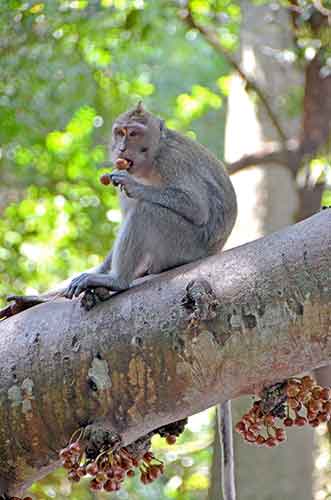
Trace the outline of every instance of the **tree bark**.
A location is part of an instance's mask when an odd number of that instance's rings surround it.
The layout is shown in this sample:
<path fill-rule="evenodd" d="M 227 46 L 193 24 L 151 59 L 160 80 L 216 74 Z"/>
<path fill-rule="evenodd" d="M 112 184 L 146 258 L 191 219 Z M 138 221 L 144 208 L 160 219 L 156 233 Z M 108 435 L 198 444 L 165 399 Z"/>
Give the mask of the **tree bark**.
<path fill-rule="evenodd" d="M 63 299 L 35 307 L 0 323 L 0 493 L 16 493 L 57 466 L 57 451 L 66 444 L 74 430 L 94 421 L 102 422 L 121 435 L 124 445 L 162 425 L 185 417 L 220 402 L 257 391 L 261 388 L 300 372 L 328 364 L 331 354 L 331 210 L 326 210 L 305 221 L 264 238 L 198 262 L 167 272 L 127 292 L 118 294 L 88 313 L 81 309 L 78 300 L 70 301 Z"/>

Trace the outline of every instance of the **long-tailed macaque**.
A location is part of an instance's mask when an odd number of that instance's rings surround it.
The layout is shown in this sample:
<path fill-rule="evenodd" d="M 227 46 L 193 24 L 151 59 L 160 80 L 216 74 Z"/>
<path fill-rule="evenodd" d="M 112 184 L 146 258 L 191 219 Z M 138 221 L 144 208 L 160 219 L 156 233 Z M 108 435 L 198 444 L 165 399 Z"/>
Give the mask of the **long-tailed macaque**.
<path fill-rule="evenodd" d="M 136 278 L 149 274 L 159 273 L 164 270 L 185 264 L 214 253 L 222 248 L 232 229 L 236 218 L 236 197 L 230 180 L 221 163 L 208 151 L 196 142 L 176 132 L 165 127 L 163 121 L 144 110 L 140 103 L 136 108 L 119 116 L 113 125 L 111 153 L 112 159 L 119 169 L 110 176 L 113 183 L 121 188 L 121 204 L 124 215 L 124 220 L 120 229 L 110 256 L 96 273 L 84 273 L 73 280 L 64 295 L 69 298 L 80 295 L 85 289 L 101 287 L 116 291 L 126 290 Z"/>
<path fill-rule="evenodd" d="M 113 184 L 120 187 L 120 202 L 123 214 L 123 221 L 113 247 L 103 264 L 92 272 L 86 272 L 74 278 L 67 288 L 57 289 L 53 293 L 71 299 L 80 295 L 83 291 L 100 287 L 115 291 L 127 290 L 135 279 L 150 274 L 155 274 L 210 255 L 222 249 L 233 227 L 237 212 L 236 196 L 229 177 L 220 161 L 203 146 L 176 131 L 166 128 L 163 121 L 144 110 L 140 102 L 134 109 L 120 115 L 112 126 L 111 157 L 117 168 L 108 178 Z M 30 298 L 12 296 L 21 310 L 52 298 L 52 292 Z"/>

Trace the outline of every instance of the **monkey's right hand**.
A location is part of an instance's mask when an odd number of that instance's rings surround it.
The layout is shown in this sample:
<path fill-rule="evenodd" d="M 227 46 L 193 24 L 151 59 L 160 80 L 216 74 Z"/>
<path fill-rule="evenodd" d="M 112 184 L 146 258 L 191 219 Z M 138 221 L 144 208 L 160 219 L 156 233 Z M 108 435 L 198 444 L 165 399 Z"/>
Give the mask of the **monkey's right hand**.
<path fill-rule="evenodd" d="M 121 190 L 125 190 L 124 191 L 128 197 L 137 198 L 141 193 L 141 189 L 142 185 L 137 182 L 132 176 L 126 172 L 115 172 L 109 175 L 114 186 L 119 186 Z"/>

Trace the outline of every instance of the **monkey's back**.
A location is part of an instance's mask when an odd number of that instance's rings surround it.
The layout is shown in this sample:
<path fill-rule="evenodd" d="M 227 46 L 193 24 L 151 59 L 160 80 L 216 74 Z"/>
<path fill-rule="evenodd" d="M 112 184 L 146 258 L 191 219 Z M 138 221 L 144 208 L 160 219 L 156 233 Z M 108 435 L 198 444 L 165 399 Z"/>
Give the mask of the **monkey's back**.
<path fill-rule="evenodd" d="M 175 131 L 166 129 L 157 159 L 159 171 L 167 184 L 183 187 L 192 196 L 192 201 L 207 209 L 208 215 L 204 227 L 198 230 L 205 232 L 206 254 L 213 253 L 222 248 L 231 232 L 237 216 L 237 205 L 235 192 L 230 179 L 222 163 L 209 151 L 202 145 Z"/>
<path fill-rule="evenodd" d="M 235 193 L 228 175 L 221 163 L 206 148 L 182 135 L 166 129 L 163 134 L 158 153 L 154 159 L 153 176 L 159 179 L 157 185 L 147 184 L 141 198 L 131 199 L 122 194 L 121 204 L 126 214 L 113 250 L 112 267 L 118 276 L 125 277 L 125 283 L 129 283 L 134 279 L 147 274 L 153 274 L 203 258 L 221 249 L 229 235 L 235 222 L 237 210 Z"/>

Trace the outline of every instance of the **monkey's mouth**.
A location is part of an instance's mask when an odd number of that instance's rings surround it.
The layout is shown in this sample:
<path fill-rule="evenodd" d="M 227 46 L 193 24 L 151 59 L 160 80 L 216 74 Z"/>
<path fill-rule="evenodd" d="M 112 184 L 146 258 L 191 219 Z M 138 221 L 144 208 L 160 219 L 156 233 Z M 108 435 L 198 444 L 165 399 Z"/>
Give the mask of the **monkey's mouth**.
<path fill-rule="evenodd" d="M 128 158 L 121 157 L 116 160 L 116 167 L 120 170 L 127 170 L 129 173 L 133 166 L 133 160 L 132 160 Z"/>

